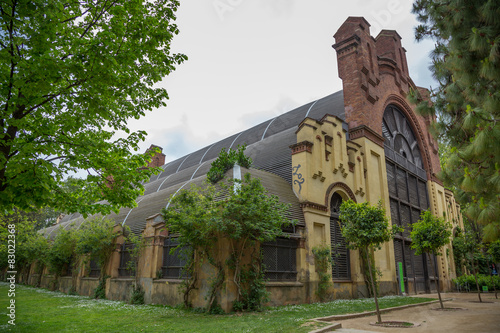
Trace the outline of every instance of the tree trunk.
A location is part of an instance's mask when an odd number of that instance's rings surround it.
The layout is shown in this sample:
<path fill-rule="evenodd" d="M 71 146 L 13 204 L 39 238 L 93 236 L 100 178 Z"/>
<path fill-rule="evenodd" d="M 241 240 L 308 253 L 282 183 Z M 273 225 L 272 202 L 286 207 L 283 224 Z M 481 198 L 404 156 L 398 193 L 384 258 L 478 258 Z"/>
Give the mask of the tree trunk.
<path fill-rule="evenodd" d="M 376 289 L 374 281 L 372 272 L 371 261 L 369 255 L 368 248 L 366 248 L 366 254 L 368 259 L 368 263 L 370 279 L 372 287 L 374 298 L 376 308 L 377 318 L 377 323 L 382 323 L 381 316 L 378 302 Z"/>
<path fill-rule="evenodd" d="M 479 285 L 477 277 L 477 271 L 474 258 L 474 254 L 472 252 L 472 268 L 474 273 L 476 285 L 477 290 L 478 294 L 479 302 L 482 302 L 482 298 L 481 297 Z"/>
<path fill-rule="evenodd" d="M 496 299 L 498 299 L 496 287 L 496 285 L 494 280 L 494 276 L 492 275 L 490 275 L 491 284 L 492 284 L 494 291 Z"/>
<path fill-rule="evenodd" d="M 427 253 L 429 261 L 430 262 L 433 269 L 434 277 L 439 300 L 440 302 L 441 309 L 444 309 L 444 307 L 441 296 L 440 291 L 438 279 L 438 274 L 436 270 L 437 260 L 437 258 L 433 266 L 431 258 L 430 253 Z"/>
<path fill-rule="evenodd" d="M 482 302 L 481 293 L 479 286 L 477 275 L 477 270 L 474 265 L 474 273 L 476 285 L 477 290 L 478 294 L 479 302 Z"/>

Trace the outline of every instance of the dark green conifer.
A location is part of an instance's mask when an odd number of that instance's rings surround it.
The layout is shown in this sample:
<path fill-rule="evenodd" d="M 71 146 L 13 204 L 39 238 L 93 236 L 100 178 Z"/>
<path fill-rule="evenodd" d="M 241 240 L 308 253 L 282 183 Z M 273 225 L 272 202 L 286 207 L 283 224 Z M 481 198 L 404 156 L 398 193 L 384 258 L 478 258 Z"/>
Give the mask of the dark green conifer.
<path fill-rule="evenodd" d="M 469 218 L 485 226 L 484 230 L 486 239 L 494 240 L 500 237 L 500 158 L 500 89 L 500 2 L 496 0 L 451 0 L 447 1 L 431 0 L 416 0 L 413 6 L 413 10 L 421 24 L 415 30 L 417 40 L 428 38 L 436 40 L 435 48 L 431 55 L 432 61 L 430 68 L 439 86 L 431 94 L 433 105 L 429 105 L 426 101 L 419 103 L 418 110 L 422 113 L 436 115 L 435 130 L 441 142 L 450 146 L 451 150 L 448 160 L 440 175 L 446 186 L 453 188 L 458 201 L 463 205 L 470 202 L 465 212 Z M 418 93 L 414 93 L 415 100 L 419 99 Z"/>

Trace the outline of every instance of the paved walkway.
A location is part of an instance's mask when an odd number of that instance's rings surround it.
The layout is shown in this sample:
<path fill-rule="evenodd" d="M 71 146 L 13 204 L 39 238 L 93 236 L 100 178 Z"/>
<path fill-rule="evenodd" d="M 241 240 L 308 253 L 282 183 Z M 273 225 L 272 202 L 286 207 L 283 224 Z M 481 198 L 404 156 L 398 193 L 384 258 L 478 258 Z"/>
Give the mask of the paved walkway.
<path fill-rule="evenodd" d="M 499 299 L 495 299 L 494 294 L 481 294 L 484 303 L 479 303 L 477 293 L 444 293 L 441 297 L 453 300 L 443 303 L 446 308 L 461 308 L 464 310 L 442 311 L 432 310 L 440 307 L 439 303 L 392 311 L 388 313 L 382 314 L 382 321 L 405 321 L 417 323 L 421 323 L 421 326 L 408 329 L 404 328 L 388 328 L 375 326 L 371 326 L 370 322 L 376 322 L 376 316 L 372 316 L 345 320 L 340 320 L 342 328 L 331 332 L 342 333 L 396 332 L 415 333 L 459 333 L 463 332 L 472 333 L 496 333 L 500 332 L 500 294 Z M 426 297 L 437 298 L 437 294 L 420 295 Z"/>

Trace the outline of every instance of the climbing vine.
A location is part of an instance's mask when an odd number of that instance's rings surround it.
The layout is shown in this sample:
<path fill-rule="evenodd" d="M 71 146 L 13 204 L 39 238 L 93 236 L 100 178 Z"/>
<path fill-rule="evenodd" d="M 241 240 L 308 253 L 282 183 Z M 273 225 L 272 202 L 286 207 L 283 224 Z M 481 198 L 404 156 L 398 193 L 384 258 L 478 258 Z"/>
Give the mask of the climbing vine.
<path fill-rule="evenodd" d="M 314 247 L 312 250 L 315 260 L 316 271 L 317 271 L 319 278 L 317 293 L 318 298 L 323 302 L 328 300 L 328 295 L 327 291 L 332 285 L 331 278 L 331 274 L 329 273 L 329 269 L 333 264 L 330 248 L 325 244 L 318 246 Z"/>
<path fill-rule="evenodd" d="M 130 303 L 135 305 L 140 304 L 144 304 L 144 297 L 145 293 L 141 286 L 139 282 L 140 271 L 139 270 L 139 260 L 142 253 L 146 246 L 146 242 L 142 234 L 136 234 L 130 231 L 130 227 L 126 226 L 123 231 L 125 238 L 125 242 L 131 245 L 128 249 L 130 256 L 130 260 L 126 264 L 127 269 L 129 270 L 134 277 L 134 283 L 132 286 L 130 297 Z"/>

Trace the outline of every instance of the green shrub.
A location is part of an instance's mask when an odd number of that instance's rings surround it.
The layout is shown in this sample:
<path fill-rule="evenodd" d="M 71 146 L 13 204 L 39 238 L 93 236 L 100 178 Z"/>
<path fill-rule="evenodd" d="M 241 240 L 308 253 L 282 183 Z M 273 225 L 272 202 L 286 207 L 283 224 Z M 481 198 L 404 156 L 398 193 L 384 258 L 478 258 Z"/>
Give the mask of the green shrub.
<path fill-rule="evenodd" d="M 131 291 L 130 304 L 137 305 L 141 305 L 145 303 L 144 301 L 144 297 L 145 293 L 142 289 L 140 285 L 136 285 L 138 286 L 133 286 Z"/>
<path fill-rule="evenodd" d="M 498 275 L 492 277 L 488 275 L 478 274 L 478 282 L 480 290 L 482 290 L 483 286 L 487 286 L 490 291 L 495 289 L 500 291 L 500 278 Z M 455 279 L 452 279 L 452 282 L 460 289 L 468 289 L 471 291 L 477 291 L 475 278 L 474 275 L 463 275 Z"/>
<path fill-rule="evenodd" d="M 93 297 L 96 299 L 106 299 L 105 291 L 106 289 L 106 281 L 109 276 L 105 275 L 101 280 L 100 278 L 99 283 L 98 285 L 94 291 L 94 293 Z"/>
<path fill-rule="evenodd" d="M 211 164 L 211 168 L 207 174 L 207 178 L 211 183 L 215 184 L 224 177 L 225 172 L 231 169 L 236 163 L 241 166 L 247 168 L 251 167 L 252 161 L 250 157 L 245 156 L 244 151 L 246 149 L 246 145 L 241 145 L 243 146 L 238 146 L 236 150 L 230 149 L 227 151 L 223 148 L 220 152 L 218 158 Z"/>
<path fill-rule="evenodd" d="M 225 312 L 222 308 L 219 303 L 214 303 L 211 308 L 210 307 L 209 313 L 213 315 L 224 315 L 225 313 Z"/>

